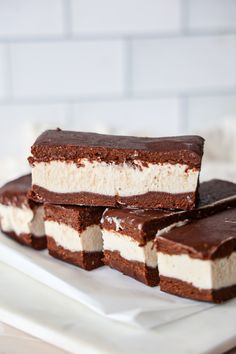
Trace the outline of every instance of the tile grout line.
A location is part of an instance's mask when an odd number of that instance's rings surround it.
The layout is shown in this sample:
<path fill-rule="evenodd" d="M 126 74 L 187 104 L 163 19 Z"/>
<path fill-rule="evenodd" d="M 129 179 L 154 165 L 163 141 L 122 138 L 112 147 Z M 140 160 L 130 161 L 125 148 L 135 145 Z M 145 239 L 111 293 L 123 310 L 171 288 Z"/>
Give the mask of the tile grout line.
<path fill-rule="evenodd" d="M 232 30 L 206 31 L 187 31 L 159 33 L 158 32 L 148 33 L 144 33 L 142 32 L 134 34 L 94 34 L 87 34 L 80 35 L 72 33 L 71 24 L 71 12 L 69 9 L 65 18 L 65 30 L 68 32 L 67 35 L 55 35 L 28 37 L 0 37 L 0 43 L 11 43 L 9 44 L 22 43 L 26 44 L 28 43 L 51 42 L 62 42 L 67 39 L 74 41 L 99 41 L 126 40 L 130 40 L 169 39 L 178 39 L 184 37 L 188 37 L 192 38 L 197 37 L 203 37 L 232 36 L 236 36 L 236 30 Z"/>
<path fill-rule="evenodd" d="M 71 4 L 71 0 L 64 0 L 64 5 L 63 10 L 64 16 L 64 21 L 65 37 L 63 38 L 64 40 L 69 39 L 71 39 L 72 35 L 72 19 L 71 15 L 72 13 Z"/>
<path fill-rule="evenodd" d="M 188 36 L 190 34 L 189 31 L 189 7 L 188 0 L 181 0 L 181 34 L 184 36 Z"/>
<path fill-rule="evenodd" d="M 115 101 L 134 100 L 136 99 L 141 100 L 169 98 L 180 97 L 190 98 L 188 97 L 198 98 L 216 96 L 216 97 L 223 96 L 229 96 L 236 95 L 236 88 L 226 90 L 217 88 L 215 91 L 213 87 L 212 90 L 199 91 L 177 92 L 173 91 L 163 92 L 159 92 L 137 93 L 130 95 L 113 95 L 91 96 L 73 96 L 69 97 L 65 96 L 49 97 L 45 97 L 35 98 L 29 97 L 23 98 L 9 97 L 6 99 L 0 99 L 0 105 L 6 105 L 10 103 L 15 105 L 34 104 L 58 104 L 62 103 L 65 104 L 69 104 L 89 102 L 102 102 L 109 101 L 107 102 Z M 9 87 L 10 91 L 12 90 L 12 83 Z M 132 84 L 131 87 L 132 90 Z"/>
<path fill-rule="evenodd" d="M 5 78 L 6 84 L 5 82 L 6 96 L 6 102 L 9 103 L 12 101 L 13 97 L 13 88 L 12 73 L 12 69 L 11 50 L 11 46 L 8 42 L 8 44 L 5 44 Z"/>

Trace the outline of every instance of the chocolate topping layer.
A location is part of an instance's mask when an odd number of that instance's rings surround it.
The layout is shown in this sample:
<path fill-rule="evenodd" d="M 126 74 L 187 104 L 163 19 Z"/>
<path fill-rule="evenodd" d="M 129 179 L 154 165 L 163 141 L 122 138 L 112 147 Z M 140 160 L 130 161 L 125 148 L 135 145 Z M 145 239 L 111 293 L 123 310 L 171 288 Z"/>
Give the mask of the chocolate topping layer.
<path fill-rule="evenodd" d="M 108 209 L 104 212 L 102 225 L 104 229 L 114 230 L 122 234 L 128 235 L 137 240 L 141 245 L 145 243 L 156 235 L 157 231 L 179 221 L 204 217 L 226 209 L 230 207 L 236 206 L 236 184 L 221 180 L 214 179 L 200 184 L 199 193 L 198 208 L 188 211 L 178 212 L 163 210 L 149 210 L 141 209 L 137 210 L 125 209 Z"/>
<path fill-rule="evenodd" d="M 188 254 L 191 258 L 208 259 L 213 259 L 225 257 L 229 255 L 234 251 L 236 251 L 236 208 L 232 208 L 227 210 L 203 219 L 194 221 L 186 225 L 179 228 L 176 228 L 168 233 L 164 234 L 156 239 L 158 251 L 169 254 Z"/>
<path fill-rule="evenodd" d="M 54 160 L 73 161 L 79 164 L 79 159 L 84 158 L 91 160 L 104 161 L 108 162 L 121 163 L 125 162 L 135 164 L 135 160 L 140 160 L 144 162 L 149 162 L 162 163 L 167 162 L 173 164 L 179 163 L 188 165 L 191 168 L 200 168 L 203 151 L 204 139 L 198 136 L 186 136 L 158 138 L 107 135 L 92 133 L 67 131 L 57 130 L 49 130 L 40 135 L 32 147 L 31 152 L 33 156 L 28 159 L 32 165 L 35 161 L 39 162 L 42 161 L 46 162 Z"/>
<path fill-rule="evenodd" d="M 71 206 L 46 204 L 44 205 L 45 215 L 45 220 L 50 221 L 54 221 L 59 223 L 63 223 L 73 228 L 79 232 L 84 231 L 88 226 L 92 225 L 99 224 L 101 219 L 104 208 L 98 207 Z"/>
<path fill-rule="evenodd" d="M 17 207 L 21 207 L 23 205 L 28 205 L 29 201 L 28 202 L 27 194 L 31 187 L 31 174 L 29 174 L 20 177 L 7 183 L 3 186 L 0 189 L 0 203 L 6 205 L 12 205 Z M 34 204 L 30 204 L 31 206 Z"/>
<path fill-rule="evenodd" d="M 154 238 L 158 230 L 168 226 L 182 219 L 182 214 L 174 212 L 161 210 L 146 210 L 142 209 L 138 210 L 120 209 L 106 209 L 103 215 L 101 224 L 104 229 L 109 230 L 113 230 L 122 234 L 127 235 L 138 241 L 140 245 L 144 245 L 149 240 Z"/>
<path fill-rule="evenodd" d="M 236 184 L 231 182 L 217 179 L 214 179 L 209 181 L 201 183 L 199 187 L 199 198 L 197 206 L 199 208 L 206 207 L 204 206 L 211 205 L 216 207 L 220 203 L 219 202 L 225 206 L 236 206 Z"/>

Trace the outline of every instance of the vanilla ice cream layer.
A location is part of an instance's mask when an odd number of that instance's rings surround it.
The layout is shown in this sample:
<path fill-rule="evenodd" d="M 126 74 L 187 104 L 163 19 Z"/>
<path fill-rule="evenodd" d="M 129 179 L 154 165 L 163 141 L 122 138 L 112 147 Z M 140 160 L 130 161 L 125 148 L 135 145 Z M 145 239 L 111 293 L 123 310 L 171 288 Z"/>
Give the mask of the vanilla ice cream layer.
<path fill-rule="evenodd" d="M 115 232 L 110 231 L 104 229 L 102 230 L 103 238 L 103 243 L 104 251 L 108 250 L 109 251 L 115 251 L 119 252 L 122 257 L 130 261 L 135 261 L 143 263 L 152 268 L 157 268 L 157 254 L 155 249 L 153 245 L 153 241 L 149 241 L 146 245 L 140 247 L 139 243 L 129 236 Z"/>
<path fill-rule="evenodd" d="M 150 163 L 146 166 L 142 166 L 141 161 L 135 161 L 136 167 L 126 163 L 120 164 L 92 161 L 85 159 L 81 159 L 78 165 L 73 162 L 55 161 L 34 163 L 32 170 L 32 184 L 56 193 L 73 193 L 86 192 L 112 196 L 115 195 L 124 196 L 141 195 L 150 192 L 183 193 L 194 192 L 197 187 L 199 170 L 193 169 L 189 169 L 187 165 L 166 163 L 162 164 L 156 164 Z"/>
<path fill-rule="evenodd" d="M 59 223 L 54 221 L 47 221 L 46 219 L 45 224 L 46 235 L 52 237 L 58 246 L 60 246 L 69 251 L 74 252 L 84 251 L 87 252 L 101 252 L 103 248 L 102 233 L 99 225 L 88 226 L 85 230 L 80 233 L 73 228 L 63 223 Z"/>
<path fill-rule="evenodd" d="M 13 232 L 17 235 L 24 234 L 32 234 L 37 237 L 41 237 L 45 235 L 44 224 L 44 212 L 42 206 L 36 207 L 32 210 L 26 206 L 18 207 L 7 205 L 0 204 L 0 211 L 1 229 L 6 232 Z"/>
<path fill-rule="evenodd" d="M 169 255 L 164 253 L 158 252 L 158 267 L 160 276 L 170 277 L 176 279 L 192 284 L 194 287 L 202 289 L 215 289 L 215 290 L 234 285 L 236 285 L 236 252 L 233 252 L 230 256 L 212 260 L 203 260 L 192 258 L 185 254 L 179 255 Z"/>

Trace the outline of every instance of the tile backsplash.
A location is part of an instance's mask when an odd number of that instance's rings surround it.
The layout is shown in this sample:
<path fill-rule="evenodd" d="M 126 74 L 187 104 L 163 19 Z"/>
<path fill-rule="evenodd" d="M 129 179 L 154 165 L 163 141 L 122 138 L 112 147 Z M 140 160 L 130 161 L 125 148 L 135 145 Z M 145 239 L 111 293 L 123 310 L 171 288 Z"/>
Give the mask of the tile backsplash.
<path fill-rule="evenodd" d="M 200 132 L 213 129 L 230 118 L 231 124 L 236 125 L 236 0 L 0 0 L 0 122 L 1 156 L 13 156 L 25 154 L 34 137 L 45 127 L 62 127 L 120 134 L 157 135 L 169 135 Z"/>

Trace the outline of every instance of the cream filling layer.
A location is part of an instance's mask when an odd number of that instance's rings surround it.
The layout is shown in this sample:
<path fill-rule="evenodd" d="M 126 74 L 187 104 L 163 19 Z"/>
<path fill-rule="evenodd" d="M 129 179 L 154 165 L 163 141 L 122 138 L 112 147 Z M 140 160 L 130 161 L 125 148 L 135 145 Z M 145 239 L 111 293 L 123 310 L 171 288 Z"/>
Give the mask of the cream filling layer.
<path fill-rule="evenodd" d="M 194 287 L 202 289 L 219 289 L 231 286 L 236 284 L 236 252 L 233 252 L 230 256 L 213 260 L 201 260 L 192 258 L 185 254 L 179 255 L 169 255 L 164 253 L 158 252 L 158 267 L 160 276 L 164 276 L 180 280 L 192 284 Z"/>
<path fill-rule="evenodd" d="M 104 251 L 108 250 L 111 251 L 115 251 L 119 252 L 122 257 L 130 261 L 135 261 L 143 263 L 152 268 L 157 268 L 157 254 L 155 249 L 153 245 L 153 241 L 149 241 L 145 246 L 140 246 L 137 241 L 136 241 L 128 235 L 120 234 L 117 232 L 111 232 L 113 231 L 103 229 L 102 231 L 103 243 Z"/>
<path fill-rule="evenodd" d="M 1 227 L 3 231 L 8 232 L 13 232 L 17 235 L 24 234 L 32 234 L 37 237 L 41 237 L 45 235 L 44 222 L 44 213 L 43 206 L 35 207 L 33 210 L 23 205 L 21 208 L 9 205 L 0 204 L 0 213 Z"/>
<path fill-rule="evenodd" d="M 55 193 L 73 193 L 86 192 L 112 196 L 115 195 L 124 196 L 141 195 L 150 192 L 183 193 L 194 192 L 197 187 L 199 171 L 195 169 L 189 169 L 187 165 L 163 163 L 165 164 L 156 164 L 150 163 L 146 166 L 142 166 L 141 161 L 136 161 L 136 166 L 132 166 L 126 163 L 120 164 L 102 162 L 94 161 L 92 162 L 87 159 L 80 159 L 79 165 L 73 162 L 55 161 L 34 163 L 32 170 L 32 184 L 36 185 Z"/>
<path fill-rule="evenodd" d="M 63 223 L 59 223 L 54 221 L 47 221 L 46 219 L 45 224 L 46 235 L 52 237 L 58 246 L 60 246 L 69 251 L 74 252 L 84 251 L 87 252 L 101 252 L 103 248 L 102 234 L 101 229 L 99 225 L 94 225 L 88 226 L 85 230 L 80 233 L 73 228 Z"/>

